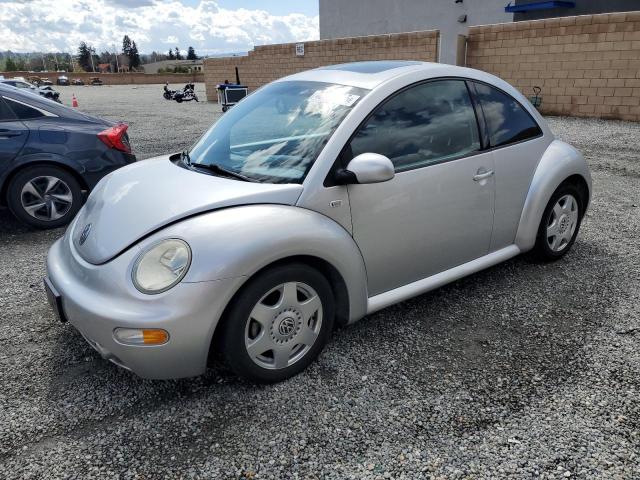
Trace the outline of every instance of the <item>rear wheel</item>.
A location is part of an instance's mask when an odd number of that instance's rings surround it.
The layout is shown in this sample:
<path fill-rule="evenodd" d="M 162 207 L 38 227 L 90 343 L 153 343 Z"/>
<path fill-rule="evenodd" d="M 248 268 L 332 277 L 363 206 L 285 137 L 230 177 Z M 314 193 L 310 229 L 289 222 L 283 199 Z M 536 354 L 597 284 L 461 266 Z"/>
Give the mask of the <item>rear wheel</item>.
<path fill-rule="evenodd" d="M 245 286 L 233 301 L 222 326 L 221 346 L 224 359 L 234 372 L 252 381 L 266 383 L 281 381 L 302 371 L 318 356 L 330 336 L 334 321 L 334 300 L 330 286 L 325 277 L 316 270 L 301 264 L 293 264 L 273 268 L 258 275 Z"/>
<path fill-rule="evenodd" d="M 539 228 L 533 254 L 539 259 L 545 261 L 554 261 L 565 255 L 571 248 L 576 239 L 584 212 L 580 193 L 576 187 L 570 184 L 563 184 L 553 194 L 543 214 Z"/>
<path fill-rule="evenodd" d="M 76 179 L 69 173 L 57 167 L 49 166 L 34 166 L 26 169 L 18 173 L 10 182 L 7 193 L 7 204 L 14 215 L 23 222 L 37 228 L 55 228 L 65 225 L 70 222 L 82 205 L 82 190 Z"/>

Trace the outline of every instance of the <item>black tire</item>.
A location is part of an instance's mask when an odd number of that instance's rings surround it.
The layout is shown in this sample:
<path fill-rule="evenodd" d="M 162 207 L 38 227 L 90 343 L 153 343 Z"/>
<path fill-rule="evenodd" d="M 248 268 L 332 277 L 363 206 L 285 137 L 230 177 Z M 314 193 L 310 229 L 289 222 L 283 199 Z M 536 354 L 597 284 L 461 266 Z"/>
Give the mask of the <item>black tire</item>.
<path fill-rule="evenodd" d="M 175 100 L 177 103 L 181 103 L 183 102 L 183 98 L 181 97 L 176 97 Z"/>
<path fill-rule="evenodd" d="M 224 106 L 223 105 L 222 110 L 223 114 L 225 112 L 228 110 L 228 107 Z"/>
<path fill-rule="evenodd" d="M 218 344 L 226 364 L 238 375 L 256 383 L 270 383 L 282 381 L 303 371 L 319 354 L 330 337 L 333 327 L 335 315 L 335 304 L 331 288 L 326 278 L 316 270 L 303 264 L 289 264 L 268 269 L 251 279 L 238 293 L 231 302 L 223 319 Z M 266 299 L 265 295 L 280 285 L 296 281 L 303 288 L 307 286 L 312 288 L 320 299 L 322 315 L 319 310 L 307 320 L 300 316 L 300 325 L 304 324 L 311 325 L 320 318 L 319 330 L 313 344 L 293 363 L 283 368 L 266 368 L 257 364 L 249 354 L 245 339 L 254 323 L 259 323 L 249 318 L 255 306 Z M 261 335 L 268 335 L 269 342 L 273 343 L 270 339 L 279 333 L 277 322 L 284 323 L 287 319 L 286 307 L 269 320 L 270 329 L 260 327 Z M 306 348 L 298 342 L 302 331 L 299 325 L 290 338 L 284 341 L 280 340 L 281 344 L 288 346 L 295 352 L 297 348 Z M 275 366 L 275 350 L 271 351 Z M 280 295 L 278 291 L 271 295 Z M 274 306 L 278 310 L 283 307 Z"/>
<path fill-rule="evenodd" d="M 544 211 L 539 227 L 534 248 L 532 253 L 536 260 L 548 262 L 558 260 L 568 253 L 576 240 L 584 213 L 584 201 L 579 190 L 572 184 L 566 183 L 560 185 L 551 197 Z M 564 245 L 560 251 L 552 249 L 548 241 L 547 230 L 554 218 L 553 210 L 559 200 L 568 195 L 572 196 L 575 200 L 577 205 L 577 219 L 574 231 L 569 241 Z"/>
<path fill-rule="evenodd" d="M 83 199 L 81 186 L 72 174 L 58 167 L 41 165 L 26 168 L 13 177 L 9 184 L 7 191 L 7 205 L 14 215 L 22 222 L 36 228 L 42 229 L 57 228 L 68 224 L 74 217 L 82 205 Z M 62 182 L 49 193 L 44 207 L 35 212 L 39 219 L 27 212 L 23 204 L 23 197 L 27 203 L 31 199 L 34 203 L 38 202 L 27 193 L 23 196 L 23 188 L 30 182 L 34 181 L 37 186 L 44 183 L 43 177 L 53 177 Z M 47 212 L 51 213 L 50 202 L 56 202 L 55 207 L 62 216 L 51 220 L 46 220 Z M 55 198 L 56 193 L 59 198 L 61 194 L 71 194 L 71 201 L 63 203 Z"/>

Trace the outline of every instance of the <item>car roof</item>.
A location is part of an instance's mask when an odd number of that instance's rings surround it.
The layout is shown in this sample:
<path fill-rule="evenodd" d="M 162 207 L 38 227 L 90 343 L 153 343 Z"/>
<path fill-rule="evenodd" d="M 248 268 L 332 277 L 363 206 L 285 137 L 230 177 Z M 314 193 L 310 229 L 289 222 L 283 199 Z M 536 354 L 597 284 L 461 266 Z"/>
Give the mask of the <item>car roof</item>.
<path fill-rule="evenodd" d="M 276 81 L 314 81 L 341 84 L 371 90 L 389 80 L 402 76 L 412 76 L 417 72 L 422 72 L 424 78 L 449 77 L 460 77 L 484 81 L 510 90 L 514 89 L 496 76 L 482 71 L 469 68 L 439 63 L 403 60 L 384 60 L 376 61 L 355 62 L 325 66 L 291 75 Z"/>
<path fill-rule="evenodd" d="M 290 81 L 294 80 L 315 81 L 346 85 L 368 89 L 372 89 L 390 79 L 408 73 L 422 70 L 436 72 L 450 66 L 443 64 L 405 60 L 383 60 L 381 61 L 368 61 L 339 64 L 324 66 L 285 77 L 279 81 Z"/>
<path fill-rule="evenodd" d="M 60 117 L 65 118 L 94 123 L 101 123 L 109 126 L 111 122 L 89 115 L 43 97 L 34 91 L 26 91 L 10 85 L 7 85 L 0 81 L 0 96 L 4 96 L 22 102 L 32 105 L 37 108 L 47 111 Z"/>

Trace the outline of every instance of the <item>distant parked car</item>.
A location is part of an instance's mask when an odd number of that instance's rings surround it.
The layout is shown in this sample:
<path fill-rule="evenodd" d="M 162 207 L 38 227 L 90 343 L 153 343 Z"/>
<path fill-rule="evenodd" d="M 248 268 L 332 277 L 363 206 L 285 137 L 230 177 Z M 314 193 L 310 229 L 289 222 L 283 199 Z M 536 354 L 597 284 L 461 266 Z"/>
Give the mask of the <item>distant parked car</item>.
<path fill-rule="evenodd" d="M 60 93 L 54 90 L 50 85 L 38 86 L 34 85 L 23 80 L 17 79 L 8 79 L 0 80 L 0 84 L 8 85 L 17 88 L 33 93 L 38 94 L 46 98 L 59 102 Z"/>
<path fill-rule="evenodd" d="M 135 157 L 131 152 L 126 125 L 113 123 L 78 111 L 13 87 L 0 84 L 0 204 L 8 207 L 18 219 L 34 227 L 43 228 L 59 227 L 68 223 L 82 206 L 86 193 L 92 189 L 102 177 L 120 167 L 135 161 Z"/>
<path fill-rule="evenodd" d="M 90 84 L 92 85 L 99 86 L 103 85 L 103 81 L 98 77 L 91 77 L 90 80 Z"/>
<path fill-rule="evenodd" d="M 69 84 L 69 80 L 67 76 L 62 75 L 57 78 L 57 85 L 64 86 L 70 85 Z"/>
<path fill-rule="evenodd" d="M 43 85 L 48 86 L 53 85 L 53 83 L 49 78 L 43 77 L 45 78 L 41 78 L 40 85 Z"/>
<path fill-rule="evenodd" d="M 176 378 L 204 373 L 210 354 L 219 352 L 234 371 L 256 382 L 275 382 L 299 373 L 319 354 L 336 324 L 341 325 L 532 250 L 542 261 L 558 260 L 572 249 L 591 196 L 591 177 L 586 161 L 576 149 L 556 138 L 543 118 L 519 91 L 501 79 L 481 71 L 441 64 L 404 61 L 382 61 L 335 65 L 303 72 L 272 82 L 240 101 L 205 133 L 190 150 L 141 162 L 115 172 L 95 189 L 67 232 L 48 252 L 46 287 L 49 299 L 61 319 L 68 319 L 103 357 L 146 378 Z"/>
<path fill-rule="evenodd" d="M 72 85 L 81 86 L 85 85 L 85 83 L 82 79 L 78 78 L 75 78 L 71 80 L 71 83 Z"/>

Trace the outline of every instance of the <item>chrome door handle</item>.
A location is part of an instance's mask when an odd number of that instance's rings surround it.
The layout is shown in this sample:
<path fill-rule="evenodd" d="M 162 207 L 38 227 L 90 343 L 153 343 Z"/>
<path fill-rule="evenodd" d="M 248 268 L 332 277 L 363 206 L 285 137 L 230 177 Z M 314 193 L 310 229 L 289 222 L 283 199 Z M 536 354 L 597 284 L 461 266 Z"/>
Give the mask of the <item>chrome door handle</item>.
<path fill-rule="evenodd" d="M 473 176 L 473 180 L 477 182 L 480 181 L 490 178 L 493 174 L 494 176 L 494 171 L 486 171 L 488 172 L 479 173 Z"/>

